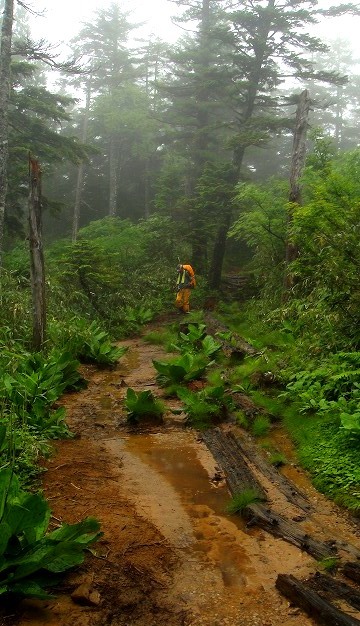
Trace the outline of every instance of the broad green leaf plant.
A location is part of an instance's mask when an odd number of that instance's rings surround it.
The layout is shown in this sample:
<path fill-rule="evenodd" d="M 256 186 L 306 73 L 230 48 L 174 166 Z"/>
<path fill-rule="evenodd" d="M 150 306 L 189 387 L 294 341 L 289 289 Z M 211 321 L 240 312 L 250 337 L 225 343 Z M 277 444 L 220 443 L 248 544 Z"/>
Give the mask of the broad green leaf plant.
<path fill-rule="evenodd" d="M 45 499 L 39 494 L 28 493 L 21 489 L 19 482 L 13 471 L 9 468 L 0 471 L 0 595 L 12 594 L 43 599 L 54 597 L 45 590 L 57 582 L 59 574 L 81 564 L 84 560 L 86 549 L 102 535 L 98 521 L 90 517 L 74 525 L 64 524 L 55 530 L 48 533 L 51 512 Z"/>
<path fill-rule="evenodd" d="M 157 380 L 159 384 L 165 386 L 169 384 L 177 384 L 186 383 L 192 380 L 199 379 L 210 365 L 214 364 L 214 361 L 210 361 L 206 356 L 201 354 L 195 355 L 189 353 L 185 353 L 179 357 L 176 357 L 167 361 L 163 361 L 153 360 L 153 364 L 158 373 Z"/>
<path fill-rule="evenodd" d="M 183 353 L 200 353 L 210 358 L 215 356 L 221 348 L 221 344 L 216 342 L 211 335 L 206 334 L 206 324 L 188 324 L 188 333 L 180 332 L 179 335 L 179 340 L 171 345 L 172 348 Z"/>
<path fill-rule="evenodd" d="M 143 421 L 154 421 L 161 422 L 165 411 L 165 406 L 159 399 L 155 398 L 150 390 L 146 390 L 137 392 L 131 388 L 128 388 L 125 400 L 125 405 L 127 412 L 127 419 L 128 423 L 135 425 Z"/>

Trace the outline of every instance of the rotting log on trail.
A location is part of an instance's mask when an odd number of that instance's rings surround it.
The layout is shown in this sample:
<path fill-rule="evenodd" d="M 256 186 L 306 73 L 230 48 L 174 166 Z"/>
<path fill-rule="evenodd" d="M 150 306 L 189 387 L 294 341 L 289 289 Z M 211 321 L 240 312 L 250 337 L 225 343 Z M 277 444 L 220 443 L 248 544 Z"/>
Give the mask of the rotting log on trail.
<path fill-rule="evenodd" d="M 342 568 L 342 573 L 348 578 L 358 583 L 360 583 L 360 564 L 355 562 L 345 562 Z"/>
<path fill-rule="evenodd" d="M 254 504 L 248 506 L 244 516 L 250 521 L 248 523 L 259 527 L 276 537 L 281 538 L 291 544 L 306 552 L 318 560 L 324 559 L 332 556 L 336 556 L 336 549 L 335 542 L 327 543 L 316 540 L 307 533 L 299 529 L 295 523 L 273 512 L 270 508 L 263 505 Z"/>
<path fill-rule="evenodd" d="M 317 572 L 305 583 L 312 589 L 321 595 L 325 595 L 326 599 L 331 600 L 341 599 L 346 601 L 351 606 L 357 610 L 360 610 L 360 592 L 356 589 L 343 582 L 336 579 L 330 576 Z"/>
<path fill-rule="evenodd" d="M 239 448 L 228 433 L 216 428 L 205 432 L 202 436 L 205 443 L 224 472 L 231 494 L 234 495 L 250 488 L 254 490 L 265 500 L 267 499 L 265 490 L 252 472 Z M 248 525 L 256 525 L 274 536 L 282 539 L 306 552 L 318 560 L 336 555 L 335 542 L 324 543 L 313 538 L 307 533 L 301 530 L 296 523 L 272 511 L 269 504 L 250 504 L 243 513 L 248 521 Z"/>
<path fill-rule="evenodd" d="M 315 619 L 318 623 L 327 626 L 360 626 L 360 621 L 340 610 L 324 599 L 317 593 L 291 575 L 279 574 L 276 581 L 276 587 L 278 591 L 294 604 L 302 609 L 309 615 Z"/>
<path fill-rule="evenodd" d="M 285 496 L 287 500 L 307 513 L 314 510 L 306 495 L 302 492 L 291 482 L 284 476 L 278 472 L 274 466 L 268 463 L 249 438 L 242 437 L 241 439 L 230 431 L 227 435 L 234 443 L 239 452 L 248 465 L 253 464 L 259 472 L 273 484 L 275 484 L 278 490 Z"/>
<path fill-rule="evenodd" d="M 266 492 L 260 483 L 253 474 L 235 444 L 233 439 L 229 437 L 227 433 L 218 428 L 206 431 L 202 435 L 203 440 L 212 453 L 214 457 L 221 465 L 226 475 L 227 482 L 232 495 L 250 488 L 254 490 L 262 499 L 267 500 Z"/>

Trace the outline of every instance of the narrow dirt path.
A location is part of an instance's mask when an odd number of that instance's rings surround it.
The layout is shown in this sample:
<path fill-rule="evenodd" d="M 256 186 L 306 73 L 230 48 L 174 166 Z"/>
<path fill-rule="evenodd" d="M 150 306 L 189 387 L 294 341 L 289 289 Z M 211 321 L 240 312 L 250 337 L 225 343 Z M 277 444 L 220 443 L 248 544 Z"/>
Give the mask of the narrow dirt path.
<path fill-rule="evenodd" d="M 82 567 L 69 575 L 57 592 L 57 598 L 48 602 L 26 601 L 3 616 L 3 625 L 36 626 L 202 626 L 310 626 L 315 623 L 298 609 L 293 607 L 276 591 L 275 583 L 278 573 L 306 576 L 316 570 L 316 562 L 303 551 L 258 529 L 246 529 L 240 518 L 228 516 L 224 510 L 230 494 L 211 454 L 195 432 L 184 427 L 183 416 L 167 413 L 164 425 L 139 432 L 127 428 L 122 402 L 128 386 L 137 390 L 150 389 L 158 396 L 163 392 L 156 385 L 152 360 L 164 357 L 162 349 L 135 338 L 123 343 L 130 348 L 117 367 L 111 371 L 83 368 L 90 385 L 84 392 L 64 396 L 62 403 L 67 409 L 69 427 L 77 435 L 74 439 L 56 442 L 54 455 L 46 464 L 43 489 L 52 506 L 54 527 L 62 521 L 73 523 L 88 515 L 100 519 L 104 535 Z M 310 487 L 304 475 L 297 469 L 310 500 L 321 514 L 315 514 L 320 536 L 329 537 L 336 525 L 337 536 L 358 545 L 357 529 L 347 517 Z M 281 505 L 281 497 L 274 491 L 271 497 Z M 178 403 L 165 401 L 174 408 Z M 308 524 L 314 530 L 314 521 Z"/>

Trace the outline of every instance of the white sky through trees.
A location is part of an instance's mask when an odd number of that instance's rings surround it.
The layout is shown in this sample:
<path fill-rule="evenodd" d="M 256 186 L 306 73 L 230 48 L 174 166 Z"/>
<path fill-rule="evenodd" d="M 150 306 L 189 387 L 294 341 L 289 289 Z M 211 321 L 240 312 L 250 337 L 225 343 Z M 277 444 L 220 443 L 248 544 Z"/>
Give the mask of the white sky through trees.
<path fill-rule="evenodd" d="M 32 0 L 31 7 L 37 11 L 44 11 L 45 17 L 31 17 L 31 27 L 33 34 L 36 38 L 44 38 L 53 43 L 58 42 L 67 42 L 78 33 L 83 22 L 91 21 L 95 10 L 108 7 L 115 0 L 87 0 L 83 3 L 79 0 Z M 152 34 L 166 41 L 173 42 L 184 32 L 171 22 L 171 17 L 179 11 L 177 5 L 169 0 L 119 0 L 120 9 L 131 13 L 130 21 L 135 23 L 146 22 L 140 32 L 145 38 Z M 350 16 L 345 16 L 337 18 L 327 19 L 315 27 L 314 33 L 327 41 L 338 38 L 344 39 L 349 41 L 356 55 L 360 55 L 360 17 Z M 320 0 L 319 5 L 325 7 L 340 3 L 339 0 Z M 360 4 L 359 0 L 352 0 L 353 4 Z"/>
<path fill-rule="evenodd" d="M 38 12 L 44 12 L 44 17 L 31 17 L 31 30 L 34 37 L 46 39 L 52 43 L 59 42 L 67 42 L 79 32 L 83 22 L 91 22 L 95 12 L 100 9 L 105 9 L 115 2 L 112 0 L 87 0 L 83 2 L 76 0 L 49 0 L 32 0 L 31 7 Z M 166 41 L 175 41 L 182 31 L 171 22 L 171 16 L 177 14 L 178 6 L 168 0 L 129 0 L 118 2 L 120 9 L 129 13 L 130 22 L 137 24 L 147 22 L 139 31 L 143 37 L 147 37 L 151 34 Z"/>

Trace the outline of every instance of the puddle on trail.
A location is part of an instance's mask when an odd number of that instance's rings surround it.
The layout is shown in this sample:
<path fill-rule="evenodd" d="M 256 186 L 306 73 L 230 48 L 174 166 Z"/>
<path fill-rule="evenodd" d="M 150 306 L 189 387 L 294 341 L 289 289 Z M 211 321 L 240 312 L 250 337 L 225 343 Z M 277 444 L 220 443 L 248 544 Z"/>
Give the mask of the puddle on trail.
<path fill-rule="evenodd" d="M 231 599 L 231 605 L 249 593 L 273 592 L 274 584 L 278 572 L 282 571 L 284 560 L 295 567 L 302 565 L 302 556 L 293 546 L 287 545 L 280 550 L 278 540 L 265 536 L 260 529 L 245 529 L 244 521 L 238 516 L 231 516 L 225 512 L 231 497 L 224 481 L 216 481 L 218 474 L 216 463 L 210 452 L 194 431 L 168 423 L 163 430 L 156 432 L 131 433 L 119 432 L 102 440 L 113 458 L 119 460 L 120 480 L 127 498 L 132 501 L 138 514 L 150 521 L 157 527 L 164 537 L 181 555 L 181 565 L 175 578 L 174 593 L 203 604 L 200 608 L 202 614 L 209 613 L 210 621 L 224 603 L 225 596 L 230 595 L 224 605 Z M 132 346 L 126 354 L 117 371 L 108 376 L 102 388 L 105 396 L 112 399 L 112 403 L 103 396 L 102 401 L 102 419 L 108 417 L 119 409 L 126 388 L 143 389 L 149 386 L 157 393 L 152 360 L 162 358 L 158 347 L 148 346 L 141 350 L 141 359 L 136 346 Z M 209 602 L 209 588 L 213 599 Z"/>
<path fill-rule="evenodd" d="M 244 587 L 244 572 L 248 571 L 249 561 L 243 542 L 245 535 L 243 521 L 239 518 L 226 514 L 226 507 L 231 499 L 224 482 L 210 482 L 216 473 L 215 462 L 204 444 L 196 440 L 194 433 L 185 431 L 172 431 L 168 433 L 130 435 L 115 439 L 108 440 L 106 444 L 112 454 L 121 459 L 121 472 L 126 484 L 127 496 L 133 499 L 138 512 L 152 521 L 173 546 L 184 550 L 190 559 L 195 558 L 215 567 L 222 585 L 226 587 Z"/>
<path fill-rule="evenodd" d="M 209 481 L 214 477 L 216 466 L 209 467 L 210 475 L 201 463 L 195 446 L 199 446 L 199 452 L 205 463 L 207 459 L 207 455 L 199 442 L 194 441 L 192 434 L 175 432 L 170 435 L 166 434 L 144 435 L 136 435 L 128 437 L 125 440 L 127 450 L 138 457 L 147 465 L 152 468 L 169 481 L 179 495 L 185 507 L 191 505 L 207 505 L 218 515 L 224 515 L 226 507 L 231 499 L 225 483 L 216 487 Z"/>

